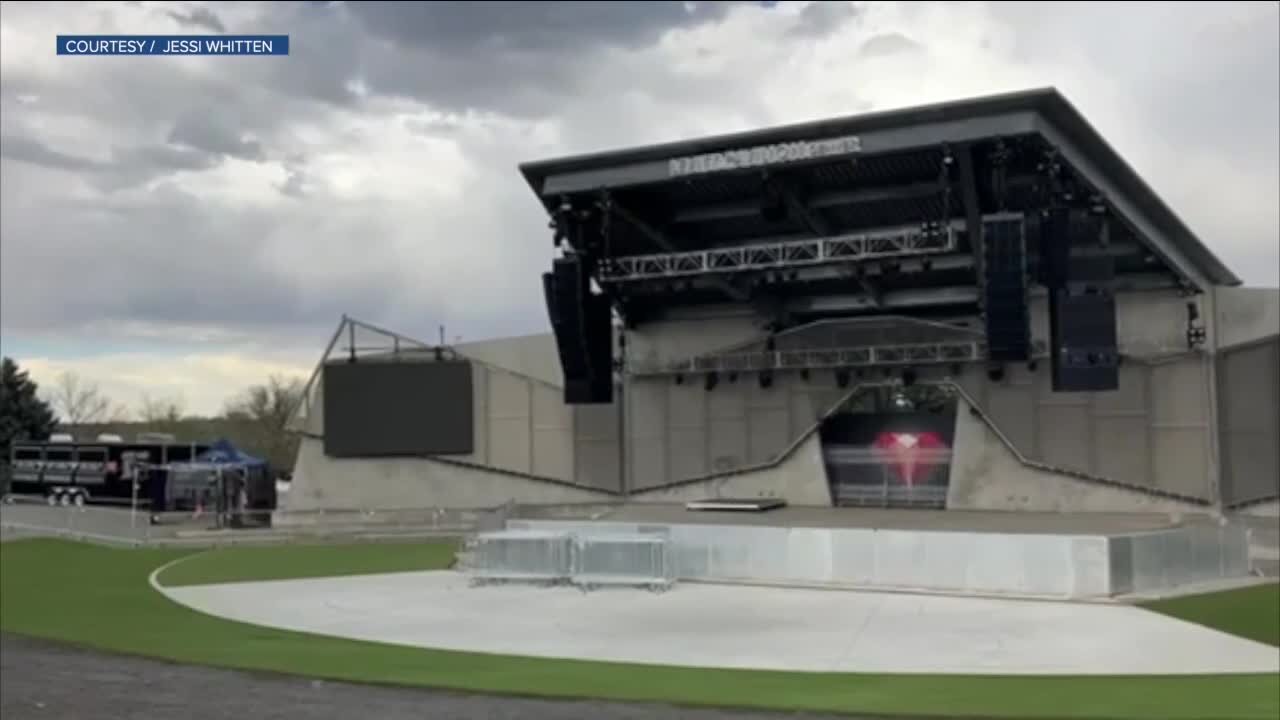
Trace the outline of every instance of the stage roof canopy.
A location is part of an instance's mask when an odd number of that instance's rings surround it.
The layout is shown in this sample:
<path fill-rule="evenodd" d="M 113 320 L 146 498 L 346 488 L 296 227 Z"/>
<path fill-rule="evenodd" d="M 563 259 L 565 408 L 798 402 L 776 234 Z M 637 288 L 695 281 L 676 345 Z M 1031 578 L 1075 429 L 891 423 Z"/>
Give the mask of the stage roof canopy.
<path fill-rule="evenodd" d="M 1104 244 L 1111 245 L 1118 275 L 1167 274 L 1189 289 L 1240 284 L 1239 279 L 1216 257 L 1057 90 L 1045 89 L 812 122 L 631 149 L 526 163 L 519 168 L 546 209 L 553 215 L 564 206 L 608 208 L 608 255 L 633 256 L 747 246 L 757 243 L 833 237 L 904 226 L 957 227 L 956 258 L 971 252 L 965 232 L 993 214 L 1026 212 L 1044 207 L 1047 198 L 1092 208 L 1108 219 Z M 938 286 L 953 284 L 967 270 L 956 262 L 949 278 L 946 261 L 935 265 Z"/>

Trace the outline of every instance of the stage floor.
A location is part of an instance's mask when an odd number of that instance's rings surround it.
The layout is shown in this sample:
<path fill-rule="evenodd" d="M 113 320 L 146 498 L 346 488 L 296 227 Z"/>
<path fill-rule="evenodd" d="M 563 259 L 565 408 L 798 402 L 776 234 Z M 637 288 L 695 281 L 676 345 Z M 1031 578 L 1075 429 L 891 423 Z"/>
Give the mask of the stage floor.
<path fill-rule="evenodd" d="M 632 503 L 588 512 L 593 520 L 637 523 L 752 525 L 774 527 L 860 528 L 1035 534 L 1098 534 L 1111 535 L 1165 529 L 1179 525 L 1167 514 L 1055 513 L 901 509 L 804 507 L 792 506 L 765 512 L 717 511 L 689 511 L 682 505 Z M 1187 516 L 1181 522 L 1208 522 L 1207 517 Z M 557 514 L 559 519 L 589 519 L 584 515 Z"/>
<path fill-rule="evenodd" d="M 376 642 L 464 651 L 664 665 L 830 672 L 1029 675 L 1104 674 L 1267 673 L 1280 671 L 1277 649 L 1130 606 L 947 597 L 884 593 L 684 584 L 664 593 L 611 589 L 587 594 L 568 587 L 497 586 L 469 587 L 467 577 L 450 570 L 336 578 L 242 583 L 162 589 L 172 600 L 209 614 L 258 625 Z"/>

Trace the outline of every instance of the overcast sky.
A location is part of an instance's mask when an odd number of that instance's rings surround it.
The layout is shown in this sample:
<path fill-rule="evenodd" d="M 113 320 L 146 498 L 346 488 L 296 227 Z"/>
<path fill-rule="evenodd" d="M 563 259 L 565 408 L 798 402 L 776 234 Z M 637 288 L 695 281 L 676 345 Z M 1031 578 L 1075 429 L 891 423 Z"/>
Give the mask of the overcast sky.
<path fill-rule="evenodd" d="M 1020 89 L 1056 85 L 1248 284 L 1276 286 L 1280 229 L 1280 5 L 1216 3 L 619 3 L 125 3 L 103 4 L 3 3 L 0 22 L 0 344 L 46 384 L 67 368 L 100 384 L 119 404 L 136 405 L 141 393 L 182 399 L 189 411 L 217 412 L 226 396 L 273 373 L 307 374 L 342 313 L 430 340 L 439 324 L 468 340 L 547 329 L 538 281 L 552 250 L 544 215 L 515 168 L 520 161 Z M 290 57 L 56 57 L 56 33 L 178 34 L 215 32 L 289 34 Z"/>

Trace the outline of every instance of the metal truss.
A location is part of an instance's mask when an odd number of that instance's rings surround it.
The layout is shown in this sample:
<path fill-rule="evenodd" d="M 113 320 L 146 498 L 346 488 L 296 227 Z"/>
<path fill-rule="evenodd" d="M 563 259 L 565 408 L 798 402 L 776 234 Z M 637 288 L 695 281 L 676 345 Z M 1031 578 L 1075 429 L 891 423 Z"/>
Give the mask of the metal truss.
<path fill-rule="evenodd" d="M 975 361 L 983 359 L 986 353 L 984 343 L 971 340 L 958 340 L 921 344 L 885 345 L 845 348 L 800 349 L 716 354 L 665 363 L 647 363 L 629 360 L 627 370 L 633 375 L 664 375 L 695 373 L 778 370 L 861 368 L 883 366 L 918 365 Z"/>
<path fill-rule="evenodd" d="M 625 371 L 634 376 L 644 376 L 776 370 L 827 369 L 847 369 L 925 365 L 976 362 L 988 359 L 985 341 L 970 339 L 952 339 L 925 343 L 872 345 L 860 347 L 730 351 L 662 363 L 628 359 Z M 1037 340 L 1032 343 L 1031 359 L 1040 359 L 1049 356 L 1045 342 Z"/>
<path fill-rule="evenodd" d="M 711 274 L 733 273 L 797 267 L 949 252 L 956 248 L 956 232 L 963 227 L 963 221 L 953 221 L 945 226 L 936 225 L 846 234 L 824 238 L 764 243 L 699 251 L 676 252 L 611 258 L 601 262 L 601 281 L 606 282 L 623 282 Z"/>

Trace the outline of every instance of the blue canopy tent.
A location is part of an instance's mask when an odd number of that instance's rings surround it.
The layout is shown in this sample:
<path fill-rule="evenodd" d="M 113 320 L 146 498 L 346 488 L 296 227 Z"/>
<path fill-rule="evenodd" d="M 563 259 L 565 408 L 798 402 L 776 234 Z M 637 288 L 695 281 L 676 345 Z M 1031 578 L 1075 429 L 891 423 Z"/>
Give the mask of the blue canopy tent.
<path fill-rule="evenodd" d="M 219 527 L 223 524 L 225 515 L 232 514 L 238 517 L 252 500 L 245 495 L 255 479 L 267 478 L 269 464 L 264 460 L 245 453 L 224 438 L 213 443 L 210 448 L 188 462 L 171 463 L 168 467 L 169 479 L 165 491 L 170 502 L 193 505 L 197 509 L 208 507 L 215 509 Z"/>
<path fill-rule="evenodd" d="M 189 470 L 213 470 L 242 469 L 246 470 L 267 467 L 266 461 L 248 454 L 235 447 L 230 441 L 224 438 L 214 442 L 208 450 L 200 454 L 191 462 L 173 464 L 174 469 Z"/>

